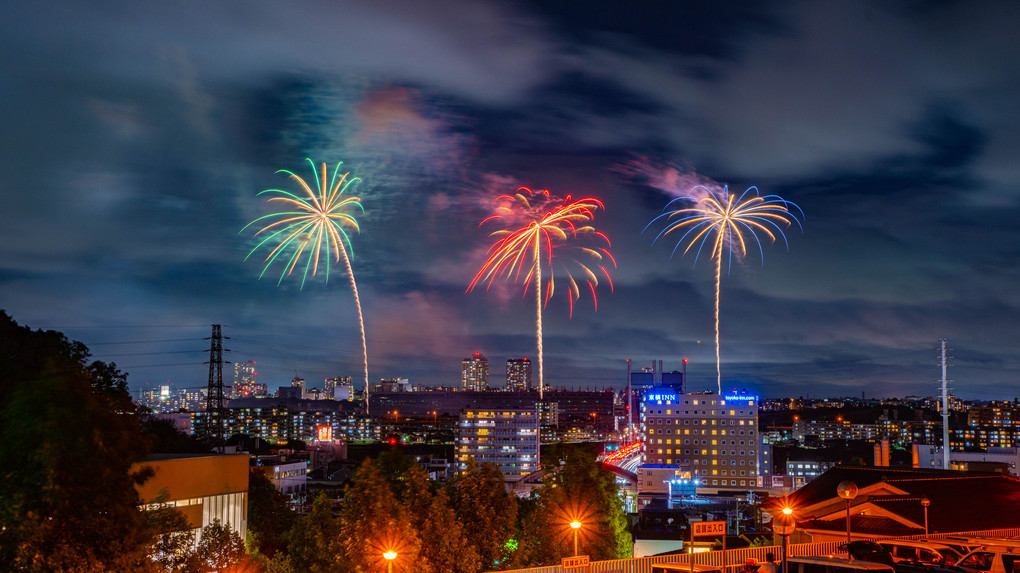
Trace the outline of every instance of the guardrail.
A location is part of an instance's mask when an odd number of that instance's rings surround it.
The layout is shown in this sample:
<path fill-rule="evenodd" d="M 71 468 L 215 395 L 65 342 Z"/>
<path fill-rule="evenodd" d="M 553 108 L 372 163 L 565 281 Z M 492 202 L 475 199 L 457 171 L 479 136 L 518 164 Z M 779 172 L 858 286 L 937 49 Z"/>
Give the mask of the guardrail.
<path fill-rule="evenodd" d="M 694 563 L 721 567 L 725 570 L 734 570 L 740 568 L 747 558 L 752 558 L 764 563 L 766 553 L 773 553 L 778 560 L 782 553 L 781 545 L 761 547 L 722 550 L 690 554 L 685 553 L 591 562 L 586 570 L 582 568 L 569 568 L 567 572 L 606 573 L 651 573 L 652 565 L 664 563 L 689 564 L 693 554 Z M 926 539 L 939 539 L 951 536 L 1002 537 L 1010 538 L 1020 535 L 1020 528 L 940 533 L 900 537 L 877 537 L 873 539 L 903 539 L 907 540 Z M 788 556 L 820 556 L 833 555 L 842 541 L 818 543 L 792 544 L 788 546 Z M 559 565 L 502 571 L 498 573 L 566 573 Z"/>

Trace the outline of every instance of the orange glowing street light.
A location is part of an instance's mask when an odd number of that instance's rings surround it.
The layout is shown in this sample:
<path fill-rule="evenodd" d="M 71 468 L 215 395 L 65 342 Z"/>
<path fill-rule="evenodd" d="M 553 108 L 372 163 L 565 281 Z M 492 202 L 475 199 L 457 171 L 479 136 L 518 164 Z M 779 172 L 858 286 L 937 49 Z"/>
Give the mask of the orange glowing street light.
<path fill-rule="evenodd" d="M 582 524 L 578 521 L 575 520 L 570 523 L 570 526 L 573 530 L 574 552 L 574 556 L 578 556 L 578 532 Z"/>
<path fill-rule="evenodd" d="M 387 565 L 388 573 L 392 573 L 392 564 L 393 560 L 397 557 L 397 552 L 393 551 L 388 551 L 383 553 L 383 557 L 387 560 Z"/>
<path fill-rule="evenodd" d="M 779 515 L 775 516 L 772 522 L 772 527 L 774 532 L 782 537 L 782 573 L 788 573 L 788 564 L 787 559 L 789 543 L 788 538 L 796 530 L 796 522 L 792 515 L 793 511 L 791 507 L 784 507 Z"/>

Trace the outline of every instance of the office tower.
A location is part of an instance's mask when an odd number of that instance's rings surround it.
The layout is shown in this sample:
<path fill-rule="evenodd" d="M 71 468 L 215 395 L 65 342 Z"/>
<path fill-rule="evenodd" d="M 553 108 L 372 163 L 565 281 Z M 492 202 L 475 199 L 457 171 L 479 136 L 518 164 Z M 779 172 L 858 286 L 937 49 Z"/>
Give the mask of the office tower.
<path fill-rule="evenodd" d="M 757 397 L 749 395 L 680 394 L 670 387 L 657 387 L 648 390 L 642 402 L 642 432 L 645 438 L 645 464 L 674 464 L 700 478 L 705 487 L 749 487 L 757 484 L 759 438 L 757 430 Z"/>
<path fill-rule="evenodd" d="M 670 387 L 681 394 L 685 392 L 685 386 L 682 372 L 673 371 L 671 372 L 660 372 L 660 377 L 661 385 L 668 387 Z"/>
<path fill-rule="evenodd" d="M 304 394 L 306 390 L 305 383 L 305 379 L 295 376 L 291 382 L 291 388 L 300 388 L 300 396 Z"/>
<path fill-rule="evenodd" d="M 489 366 L 487 358 L 478 352 L 475 352 L 472 357 L 462 360 L 462 390 L 471 390 L 480 391 L 488 389 Z"/>
<path fill-rule="evenodd" d="M 524 391 L 532 389 L 532 363 L 527 357 L 518 359 L 508 359 L 506 363 L 506 391 Z"/>
<path fill-rule="evenodd" d="M 256 364 L 254 360 L 234 363 L 234 375 L 231 396 L 233 398 L 251 397 L 255 395 L 255 389 L 254 385 L 257 374 L 255 367 Z"/>
<path fill-rule="evenodd" d="M 352 377 L 348 376 L 344 377 L 334 377 L 325 379 L 323 397 L 327 399 L 345 401 L 349 401 L 353 399 L 352 384 Z"/>
<path fill-rule="evenodd" d="M 494 409 L 468 408 L 461 413 L 457 431 L 457 466 L 459 471 L 465 471 L 469 462 L 473 461 L 477 464 L 492 463 L 502 472 L 505 481 L 517 481 L 539 469 L 539 458 L 538 411 L 534 408 L 511 409 L 507 408 Z"/>

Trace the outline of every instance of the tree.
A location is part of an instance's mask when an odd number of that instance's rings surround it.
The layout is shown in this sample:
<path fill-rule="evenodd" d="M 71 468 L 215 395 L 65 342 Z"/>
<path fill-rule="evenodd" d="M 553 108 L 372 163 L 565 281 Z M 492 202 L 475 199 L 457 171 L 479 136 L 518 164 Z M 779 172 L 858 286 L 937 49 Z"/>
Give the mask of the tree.
<path fill-rule="evenodd" d="M 422 565 L 417 558 L 421 542 L 403 506 L 399 503 L 386 479 L 371 459 L 366 459 L 355 473 L 345 494 L 340 513 L 340 570 L 359 572 L 383 571 L 386 567 L 383 553 L 396 551 L 399 569 L 406 571 L 422 571 Z"/>
<path fill-rule="evenodd" d="M 156 507 L 145 512 L 146 524 L 154 536 L 150 547 L 146 552 L 163 571 L 172 572 L 184 571 L 188 566 L 192 557 L 192 550 L 195 540 L 193 531 L 185 516 L 176 508 L 163 505 L 169 494 L 164 490 L 159 497 L 152 502 Z"/>
<path fill-rule="evenodd" d="M 190 569 L 201 573 L 216 572 L 232 567 L 247 561 L 243 542 L 239 534 L 227 525 L 222 524 L 218 519 L 214 519 L 212 523 L 202 528 L 200 539 L 191 558 Z"/>
<path fill-rule="evenodd" d="M 507 544 L 514 537 L 517 511 L 517 501 L 506 492 L 502 473 L 490 464 L 479 466 L 472 462 L 451 484 L 449 490 L 454 510 L 464 530 L 470 533 L 468 539 L 482 561 L 483 567 L 487 569 L 502 563 L 511 555 Z"/>
<path fill-rule="evenodd" d="M 481 570 L 481 561 L 475 549 L 468 541 L 469 536 L 458 521 L 449 501 L 447 493 L 441 488 L 435 491 L 424 470 L 419 465 L 412 465 L 407 471 L 402 480 L 404 487 L 403 504 L 411 520 L 411 525 L 424 542 L 418 554 L 418 558 L 422 571 L 430 573 L 475 573 Z"/>
<path fill-rule="evenodd" d="M 141 417 L 141 423 L 143 430 L 150 440 L 152 453 L 207 453 L 211 451 L 210 447 L 199 439 L 193 436 L 185 434 L 178 429 L 171 420 L 153 415 L 146 415 Z"/>
<path fill-rule="evenodd" d="M 147 456 L 147 444 L 134 416 L 112 411 L 105 396 L 95 394 L 87 368 L 74 357 L 81 351 L 49 333 L 36 333 L 16 327 L 6 314 L 1 314 L 0 345 L 4 350 L 0 363 L 17 364 L 9 371 L 0 373 L 0 485 L 0 570 L 77 570 L 85 568 L 136 569 L 145 565 L 144 551 L 152 537 L 138 508 L 139 500 L 134 486 L 145 479 L 145 473 L 131 473 L 131 464 Z M 25 363 L 19 363 L 17 353 L 27 353 Z M 36 365 L 42 369 L 33 373 L 26 365 Z M 55 352 L 48 361 L 40 355 Z"/>
<path fill-rule="evenodd" d="M 573 542 L 575 531 L 569 524 L 578 521 L 581 526 L 576 531 L 578 542 L 578 553 L 589 555 L 593 561 L 628 557 L 632 550 L 632 539 L 628 531 L 627 519 L 613 477 L 601 470 L 593 455 L 580 450 L 570 452 L 560 471 L 546 479 L 545 484 L 534 493 L 535 503 L 522 536 L 522 553 L 531 562 L 527 565 L 551 563 L 574 552 Z"/>
<path fill-rule="evenodd" d="M 417 463 L 398 447 L 390 447 L 389 449 L 383 450 L 375 460 L 374 464 L 386 479 L 397 498 L 402 500 L 405 496 L 405 488 L 407 479 L 412 468 L 417 467 Z"/>
<path fill-rule="evenodd" d="M 118 570 L 147 571 L 157 566 L 148 553 L 162 540 L 155 535 L 161 526 L 138 508 L 140 502 L 135 487 L 150 474 L 145 470 L 132 473 L 131 465 L 147 457 L 150 445 L 127 392 L 127 376 L 114 365 L 93 361 L 86 345 L 70 341 L 59 332 L 35 330 L 19 325 L 6 313 L 0 310 L 0 571 L 81 571 Z"/>
<path fill-rule="evenodd" d="M 252 550 L 257 550 L 271 559 L 278 551 L 285 550 L 287 545 L 286 535 L 295 521 L 295 515 L 290 509 L 287 496 L 279 491 L 260 468 L 252 467 L 249 474 L 248 503 L 248 534 L 251 541 L 250 545 Z"/>
<path fill-rule="evenodd" d="M 314 500 L 309 513 L 296 519 L 289 535 L 290 541 L 288 555 L 291 564 L 295 570 L 313 573 L 323 573 L 337 570 L 337 562 L 339 554 L 338 536 L 340 532 L 339 525 L 333 515 L 332 500 L 321 492 Z"/>

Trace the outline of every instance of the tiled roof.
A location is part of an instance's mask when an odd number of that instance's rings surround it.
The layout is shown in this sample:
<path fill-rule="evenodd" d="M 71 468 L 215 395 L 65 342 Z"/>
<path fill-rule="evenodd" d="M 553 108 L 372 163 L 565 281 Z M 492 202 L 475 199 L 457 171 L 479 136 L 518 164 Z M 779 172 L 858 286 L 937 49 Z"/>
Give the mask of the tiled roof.
<path fill-rule="evenodd" d="M 820 503 L 819 510 L 830 517 L 841 501 L 836 494 L 837 485 L 844 480 L 851 480 L 861 489 L 881 483 L 906 493 L 903 500 L 893 497 L 871 499 L 867 494 L 860 494 L 852 503 L 853 508 L 868 503 L 918 525 L 916 529 L 888 517 L 873 515 L 852 515 L 851 524 L 852 531 L 882 535 L 910 535 L 923 533 L 924 509 L 920 502 L 921 497 L 929 499 L 928 517 L 929 531 L 933 533 L 1013 527 L 1020 527 L 1020 479 L 998 474 L 903 468 L 836 466 L 789 496 L 788 501 L 793 507 L 806 508 Z M 800 516 L 798 527 L 841 531 L 846 525 L 842 519 L 819 521 L 823 514 Z M 774 499 L 776 505 L 783 502 Z"/>
<path fill-rule="evenodd" d="M 851 531 L 855 534 L 862 534 L 895 537 L 902 536 L 919 535 L 924 533 L 923 529 L 914 529 L 888 517 L 853 515 L 851 519 Z M 810 530 L 845 531 L 845 520 L 811 520 L 798 523 L 798 529 Z"/>

